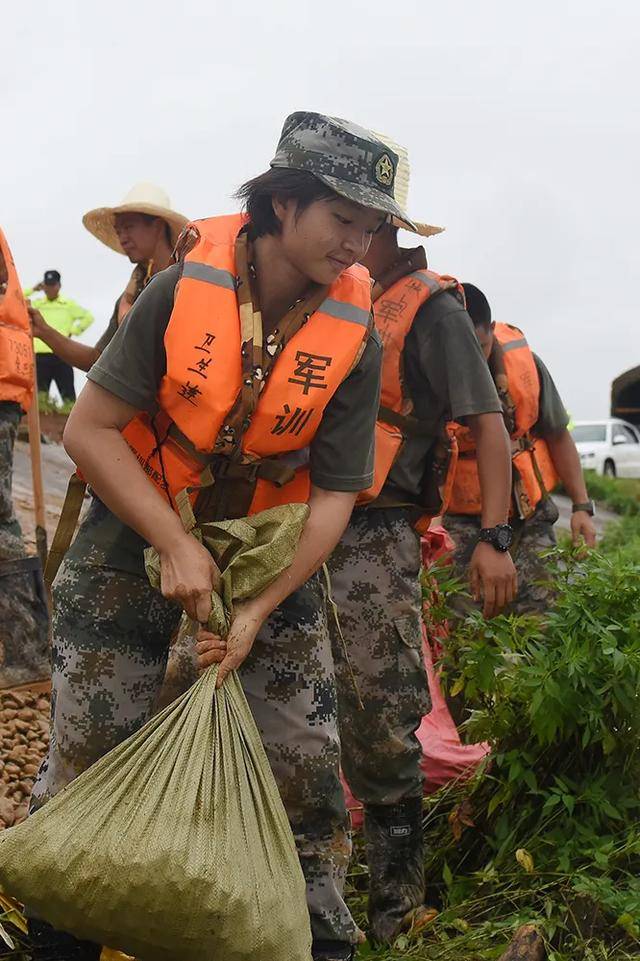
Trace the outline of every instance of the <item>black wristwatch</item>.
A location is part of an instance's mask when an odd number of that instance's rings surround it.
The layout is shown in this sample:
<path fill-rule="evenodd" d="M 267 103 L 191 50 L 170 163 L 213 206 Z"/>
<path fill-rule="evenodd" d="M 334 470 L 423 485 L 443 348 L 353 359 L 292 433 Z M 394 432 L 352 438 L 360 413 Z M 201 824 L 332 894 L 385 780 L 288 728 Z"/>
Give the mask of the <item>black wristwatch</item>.
<path fill-rule="evenodd" d="M 503 553 L 508 551 L 512 544 L 513 540 L 513 528 L 508 524 L 500 524 L 491 528 L 482 528 L 479 535 L 479 541 L 489 543 L 496 550 Z"/>
<path fill-rule="evenodd" d="M 583 503 L 574 503 L 572 506 L 572 513 L 580 512 L 584 512 L 588 513 L 592 517 L 594 517 L 596 512 L 594 500 L 590 500 Z"/>

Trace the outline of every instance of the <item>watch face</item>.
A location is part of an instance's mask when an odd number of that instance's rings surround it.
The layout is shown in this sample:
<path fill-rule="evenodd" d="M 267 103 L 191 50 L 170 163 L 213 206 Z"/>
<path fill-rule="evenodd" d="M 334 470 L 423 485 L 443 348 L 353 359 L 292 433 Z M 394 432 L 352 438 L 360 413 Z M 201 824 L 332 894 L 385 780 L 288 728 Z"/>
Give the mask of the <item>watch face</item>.
<path fill-rule="evenodd" d="M 509 526 L 498 527 L 496 531 L 496 541 L 499 548 L 504 551 L 508 550 L 512 542 L 512 532 Z"/>

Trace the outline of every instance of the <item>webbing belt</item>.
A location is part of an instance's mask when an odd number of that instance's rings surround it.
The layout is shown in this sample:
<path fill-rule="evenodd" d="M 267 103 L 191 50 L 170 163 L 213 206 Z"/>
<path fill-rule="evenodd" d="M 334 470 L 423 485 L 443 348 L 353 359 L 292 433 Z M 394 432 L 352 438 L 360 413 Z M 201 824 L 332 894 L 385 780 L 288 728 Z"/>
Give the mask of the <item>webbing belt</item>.
<path fill-rule="evenodd" d="M 276 459 L 264 458 L 249 462 L 234 461 L 220 454 L 206 454 L 198 450 L 174 422 L 168 429 L 168 434 L 184 451 L 204 468 L 209 468 L 211 475 L 210 483 L 214 482 L 216 478 L 245 479 L 252 481 L 259 479 L 265 479 L 280 487 L 292 480 L 295 475 L 294 469 Z"/>
<path fill-rule="evenodd" d="M 86 483 L 74 472 L 69 481 L 61 513 L 47 559 L 44 574 L 45 585 L 50 589 L 64 557 L 69 548 L 76 529 L 86 489 Z"/>

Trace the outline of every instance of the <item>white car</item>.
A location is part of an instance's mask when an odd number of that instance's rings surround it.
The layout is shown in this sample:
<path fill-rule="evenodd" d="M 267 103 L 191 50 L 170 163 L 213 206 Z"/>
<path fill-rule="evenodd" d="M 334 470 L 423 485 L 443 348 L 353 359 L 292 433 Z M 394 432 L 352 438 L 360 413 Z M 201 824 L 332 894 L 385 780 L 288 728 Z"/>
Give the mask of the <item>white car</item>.
<path fill-rule="evenodd" d="M 634 426 L 617 418 L 597 421 L 577 421 L 572 430 L 572 436 L 578 450 L 583 468 L 593 470 L 605 476 L 640 477 L 640 434 Z"/>

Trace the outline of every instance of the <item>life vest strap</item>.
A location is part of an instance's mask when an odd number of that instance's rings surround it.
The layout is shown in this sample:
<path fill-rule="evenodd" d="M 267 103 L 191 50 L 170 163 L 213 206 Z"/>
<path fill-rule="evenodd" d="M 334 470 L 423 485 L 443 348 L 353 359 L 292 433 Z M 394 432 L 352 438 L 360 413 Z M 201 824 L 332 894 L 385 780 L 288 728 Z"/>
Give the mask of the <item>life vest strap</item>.
<path fill-rule="evenodd" d="M 259 479 L 267 480 L 278 487 L 282 487 L 293 479 L 296 471 L 291 467 L 274 459 L 264 458 L 246 463 L 235 462 L 226 458 L 220 458 L 216 467 L 212 473 L 215 479 L 222 478 L 232 480 L 238 480 L 245 479 L 255 483 Z"/>
<path fill-rule="evenodd" d="M 379 419 L 385 423 L 399 428 L 405 436 L 424 437 L 433 436 L 433 427 L 418 419 L 410 415 L 405 415 L 391 409 L 381 404 L 379 408 Z"/>
<path fill-rule="evenodd" d="M 70 546 L 76 529 L 86 490 L 86 484 L 75 471 L 69 481 L 62 509 L 47 559 L 44 574 L 45 583 L 49 591 L 61 564 Z"/>
<path fill-rule="evenodd" d="M 264 458 L 246 463 L 238 462 L 224 455 L 213 453 L 209 454 L 199 451 L 176 425 L 172 423 L 168 431 L 168 436 L 192 458 L 198 462 L 204 469 L 208 468 L 211 474 L 212 482 L 219 478 L 236 479 L 245 479 L 251 481 L 261 479 L 268 480 L 280 488 L 295 477 L 295 470 L 288 465 L 283 463 L 276 458 Z"/>

